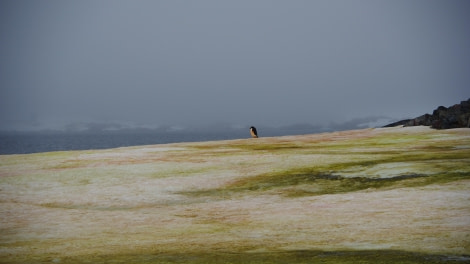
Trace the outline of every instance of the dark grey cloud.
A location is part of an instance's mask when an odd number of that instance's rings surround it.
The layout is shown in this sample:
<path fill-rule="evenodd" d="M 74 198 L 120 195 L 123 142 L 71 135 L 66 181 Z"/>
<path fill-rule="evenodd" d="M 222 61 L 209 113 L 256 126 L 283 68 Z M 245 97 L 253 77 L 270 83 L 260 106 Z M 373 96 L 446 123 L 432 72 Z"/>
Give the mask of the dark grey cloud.
<path fill-rule="evenodd" d="M 416 116 L 430 111 L 439 105 L 451 105 L 470 97 L 470 60 L 469 1 L 446 1 L 422 0 L 404 1 L 108 1 L 47 1 L 2 1 L 0 5 L 0 127 L 64 125 L 72 123 L 129 123 L 147 125 L 185 125 L 223 123 L 238 125 L 253 125 L 284 126 L 292 124 L 328 124 L 374 116 L 387 116 L 397 119 Z"/>

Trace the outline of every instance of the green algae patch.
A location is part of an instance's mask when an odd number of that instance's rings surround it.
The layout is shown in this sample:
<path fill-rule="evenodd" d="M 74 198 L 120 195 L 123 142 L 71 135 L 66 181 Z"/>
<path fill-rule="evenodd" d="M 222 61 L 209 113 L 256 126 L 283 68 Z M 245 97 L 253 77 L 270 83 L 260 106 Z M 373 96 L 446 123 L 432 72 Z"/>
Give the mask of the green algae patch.
<path fill-rule="evenodd" d="M 425 164 L 433 169 L 424 174 L 420 167 L 406 173 L 384 177 L 369 177 L 371 176 L 363 173 L 361 177 L 356 176 L 350 177 L 340 175 L 341 171 L 355 170 L 357 175 L 361 174 L 360 172 L 377 165 L 386 164 L 383 160 L 376 160 L 361 162 L 340 163 L 318 168 L 296 168 L 286 171 L 272 172 L 250 177 L 241 178 L 220 188 L 183 192 L 182 194 L 194 196 L 215 196 L 220 195 L 225 196 L 238 193 L 249 192 L 258 192 L 273 191 L 277 194 L 293 197 L 297 196 L 334 194 L 352 192 L 370 189 L 384 189 L 408 187 L 415 187 L 461 180 L 470 179 L 470 168 L 468 160 L 461 160 L 461 155 L 452 155 L 445 157 L 450 161 L 444 160 L 438 160 L 437 165 L 429 164 Z M 392 158 L 386 162 L 402 160 L 407 160 L 408 162 L 413 159 L 420 161 L 427 160 L 422 157 L 413 156 L 407 159 L 399 158 Z M 459 166 L 455 166 L 456 163 L 451 163 L 451 158 L 458 158 Z"/>
<path fill-rule="evenodd" d="M 182 194 L 193 196 L 227 196 L 245 192 L 269 192 L 290 197 L 332 194 L 346 193 L 370 189 L 383 189 L 424 186 L 430 184 L 443 183 L 465 179 L 470 179 L 470 173 L 452 173 L 432 175 L 416 174 L 408 174 L 387 178 L 350 177 L 342 177 L 334 174 L 312 173 L 291 173 L 286 172 L 273 175 L 262 175 L 240 180 L 221 188 L 196 191 L 182 192 Z"/>
<path fill-rule="evenodd" d="M 403 183 L 405 181 L 415 181 L 426 176 L 414 174 L 408 175 L 402 175 L 390 178 L 376 178 L 358 177 L 348 178 L 330 174 L 291 174 L 291 175 L 279 177 L 271 177 L 258 181 L 252 181 L 244 184 L 246 189 L 255 190 L 274 188 L 281 188 L 277 190 L 280 194 L 292 197 L 308 195 L 319 195 L 344 193 L 358 191 L 372 188 L 376 189 L 390 187 L 399 183 Z"/>

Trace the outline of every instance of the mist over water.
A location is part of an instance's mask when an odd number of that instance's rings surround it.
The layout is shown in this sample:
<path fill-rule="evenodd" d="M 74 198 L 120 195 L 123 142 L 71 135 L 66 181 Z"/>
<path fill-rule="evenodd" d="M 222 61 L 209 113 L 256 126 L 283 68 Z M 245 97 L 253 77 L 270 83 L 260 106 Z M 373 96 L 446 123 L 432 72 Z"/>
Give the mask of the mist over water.
<path fill-rule="evenodd" d="M 270 0 L 246 1 L 121 1 L 117 0 L 87 1 L 20 1 L 2 0 L 0 4 L 0 130 L 51 129 L 71 123 L 92 122 L 99 124 L 111 122 L 145 125 L 195 126 L 220 122 L 231 124 L 280 127 L 296 124 L 326 124 L 374 115 L 389 116 L 399 120 L 418 116 L 440 105 L 451 105 L 469 97 L 470 71 L 470 30 L 470 1 L 454 0 L 375 1 L 362 0 L 274 1 Z"/>
<path fill-rule="evenodd" d="M 117 124 L 103 124 L 93 123 L 91 124 L 71 125 L 61 130 L 17 131 L 0 131 L 0 154 L 21 154 L 42 152 L 115 148 L 119 147 L 188 142 L 193 142 L 250 138 L 249 126 L 211 125 L 203 127 L 177 127 L 169 126 L 157 128 L 145 128 L 127 127 Z M 382 117 L 370 117 L 352 120 L 342 123 L 331 123 L 327 126 L 304 124 L 298 124 L 280 127 L 260 126 L 255 125 L 260 137 L 266 137 L 307 134 L 365 128 L 370 127 L 379 127 L 391 122 L 390 119 Z"/>
<path fill-rule="evenodd" d="M 220 134 L 218 135 L 213 135 L 182 133 L 137 133 L 115 132 L 93 133 L 72 133 L 54 132 L 50 133 L 42 132 L 27 132 L 29 133 L 9 134 L 0 134 L 0 154 L 20 154 L 44 152 L 55 151 L 83 150 L 94 149 L 104 149 L 131 146 L 184 142 L 199 141 L 228 139 L 237 138 L 237 134 L 227 135 Z"/>

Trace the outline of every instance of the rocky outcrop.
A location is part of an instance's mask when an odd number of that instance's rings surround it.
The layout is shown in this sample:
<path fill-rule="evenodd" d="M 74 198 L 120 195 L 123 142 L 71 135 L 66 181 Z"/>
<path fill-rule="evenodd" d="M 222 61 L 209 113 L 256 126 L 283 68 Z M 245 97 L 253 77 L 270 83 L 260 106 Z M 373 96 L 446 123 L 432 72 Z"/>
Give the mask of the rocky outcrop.
<path fill-rule="evenodd" d="M 399 121 L 385 126 L 386 127 L 392 127 L 401 125 L 406 126 L 430 126 L 436 129 L 445 129 L 466 127 L 470 127 L 470 99 L 466 100 L 468 101 L 463 101 L 459 104 L 454 105 L 450 107 L 439 106 L 432 114 L 425 114 L 416 118 Z"/>

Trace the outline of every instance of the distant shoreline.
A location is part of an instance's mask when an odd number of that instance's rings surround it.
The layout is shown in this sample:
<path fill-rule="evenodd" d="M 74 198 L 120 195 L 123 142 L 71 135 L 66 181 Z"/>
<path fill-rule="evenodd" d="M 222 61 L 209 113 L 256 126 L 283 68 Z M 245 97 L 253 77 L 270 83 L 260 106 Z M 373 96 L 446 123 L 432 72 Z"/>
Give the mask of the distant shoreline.
<path fill-rule="evenodd" d="M 251 138 L 250 134 L 248 129 L 222 129 L 214 131 L 192 130 L 170 131 L 147 129 L 122 129 L 124 130 L 84 131 L 67 131 L 55 130 L 33 131 L 0 131 L 0 155 L 11 154 L 26 154 L 57 151 L 101 149 L 145 145 L 176 143 L 227 140 Z M 274 137 L 281 136 L 313 134 L 352 130 L 354 129 L 323 129 L 310 127 L 288 128 L 260 128 L 259 133 L 259 137 Z"/>

